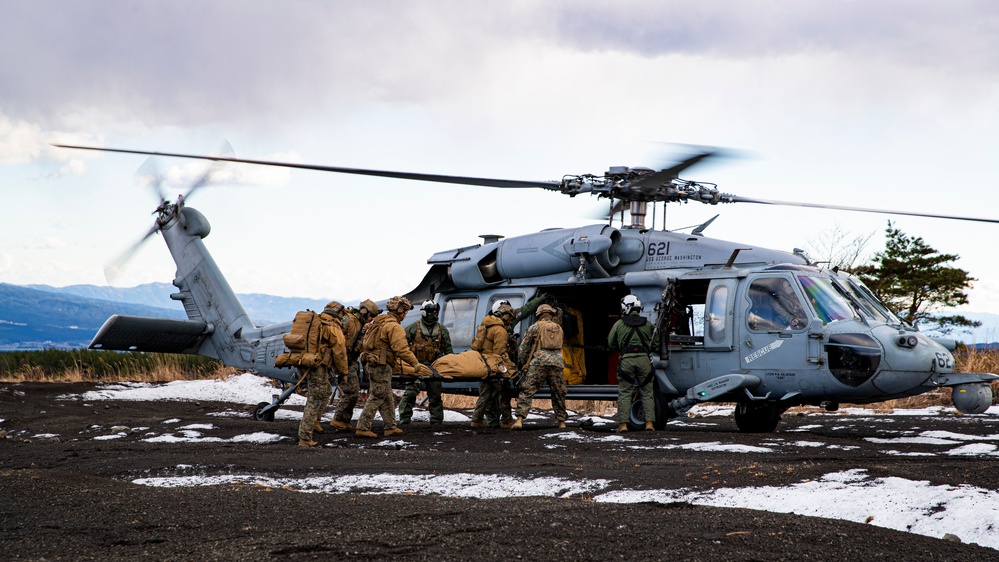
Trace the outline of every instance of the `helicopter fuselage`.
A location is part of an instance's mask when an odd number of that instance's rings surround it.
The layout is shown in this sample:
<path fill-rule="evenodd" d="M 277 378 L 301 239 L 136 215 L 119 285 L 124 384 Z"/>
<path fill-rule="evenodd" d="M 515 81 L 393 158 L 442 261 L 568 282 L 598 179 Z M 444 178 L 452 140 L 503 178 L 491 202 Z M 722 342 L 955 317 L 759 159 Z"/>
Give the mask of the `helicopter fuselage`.
<path fill-rule="evenodd" d="M 713 401 L 737 402 L 736 421 L 743 431 L 772 431 L 786 408 L 804 404 L 823 405 L 833 410 L 840 402 L 865 403 L 918 394 L 942 386 L 955 387 L 955 405 L 963 412 L 983 412 L 991 403 L 990 374 L 954 373 L 954 357 L 945 345 L 903 324 L 856 278 L 811 266 L 802 255 L 680 233 L 593 225 L 571 229 L 556 229 L 435 253 L 427 262 L 432 267 L 418 287 L 406 295 L 413 301 L 433 298 L 441 307 L 440 321 L 448 329 L 456 352 L 467 349 L 481 320 L 497 300 L 508 300 L 516 309 L 542 292 L 561 309 L 568 339 L 563 355 L 579 384 L 569 385 L 569 399 L 616 399 L 616 352 L 607 347 L 607 334 L 620 315 L 620 298 L 633 293 L 646 305 L 642 314 L 656 326 L 656 347 L 651 355 L 655 369 L 656 422 L 659 426 L 698 403 Z M 94 348 L 197 353 L 220 359 L 223 363 L 273 378 L 285 384 L 285 392 L 258 408 L 258 416 L 268 420 L 300 377 L 295 369 L 274 367 L 274 358 L 285 350 L 282 336 L 290 330 L 290 322 L 256 327 L 250 320 L 201 240 L 211 231 L 207 219 L 197 211 L 179 203 L 161 211 L 162 232 L 178 267 L 173 298 L 184 303 L 188 322 L 112 316 L 94 339 Z M 479 385 L 474 381 L 444 381 L 444 392 L 475 394 Z M 511 329 L 520 336 L 534 319 L 528 315 Z M 645 418 L 638 401 L 632 421 L 640 424 Z M 417 310 L 403 324 L 419 320 Z"/>

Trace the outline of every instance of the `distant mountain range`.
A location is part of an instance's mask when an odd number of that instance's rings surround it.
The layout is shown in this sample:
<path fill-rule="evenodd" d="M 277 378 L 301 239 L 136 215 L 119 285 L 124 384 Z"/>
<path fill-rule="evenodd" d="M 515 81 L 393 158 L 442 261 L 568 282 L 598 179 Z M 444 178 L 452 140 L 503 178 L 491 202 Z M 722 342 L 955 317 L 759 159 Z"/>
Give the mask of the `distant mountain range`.
<path fill-rule="evenodd" d="M 0 351 L 58 348 L 85 348 L 107 318 L 114 314 L 182 319 L 186 318 L 181 304 L 168 297 L 177 290 L 172 285 L 165 283 L 153 283 L 130 288 L 118 288 L 89 285 L 76 285 L 59 288 L 43 285 L 22 286 L 0 283 Z M 252 320 L 260 326 L 290 320 L 298 310 L 321 310 L 330 299 L 293 298 L 259 294 L 240 294 L 238 297 Z M 356 304 L 347 300 L 344 304 Z"/>

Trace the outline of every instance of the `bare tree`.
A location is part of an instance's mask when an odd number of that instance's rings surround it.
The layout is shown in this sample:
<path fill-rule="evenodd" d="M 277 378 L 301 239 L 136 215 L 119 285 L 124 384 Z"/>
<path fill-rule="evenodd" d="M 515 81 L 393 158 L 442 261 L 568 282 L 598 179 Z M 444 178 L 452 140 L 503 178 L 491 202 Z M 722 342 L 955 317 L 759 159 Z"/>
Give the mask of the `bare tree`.
<path fill-rule="evenodd" d="M 806 247 L 807 254 L 814 263 L 827 264 L 831 268 L 835 267 L 841 270 L 850 272 L 870 260 L 867 245 L 876 233 L 875 231 L 855 235 L 845 230 L 838 224 L 831 229 L 819 232 L 813 239 L 808 240 Z"/>

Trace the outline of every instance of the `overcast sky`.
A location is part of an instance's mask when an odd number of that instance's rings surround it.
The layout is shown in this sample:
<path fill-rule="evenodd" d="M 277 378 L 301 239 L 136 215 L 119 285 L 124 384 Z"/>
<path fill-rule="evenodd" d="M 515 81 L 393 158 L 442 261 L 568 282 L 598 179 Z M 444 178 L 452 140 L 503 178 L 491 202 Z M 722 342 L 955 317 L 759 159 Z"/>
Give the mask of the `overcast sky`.
<path fill-rule="evenodd" d="M 350 2 L 0 0 L 0 262 L 0 281 L 18 284 L 105 284 L 103 268 L 150 228 L 157 197 L 135 182 L 144 157 L 53 149 L 54 142 L 208 154 L 227 140 L 241 157 L 511 179 L 553 180 L 567 174 L 602 173 L 610 166 L 666 166 L 680 143 L 725 147 L 740 156 L 694 166 L 685 177 L 716 183 L 720 190 L 748 197 L 999 218 L 999 4 L 987 1 L 664 1 Z M 419 283 L 434 252 L 477 243 L 479 234 L 521 235 L 547 227 L 587 225 L 606 203 L 587 197 L 420 183 L 242 166 L 227 169 L 228 185 L 201 190 L 190 201 L 214 226 L 206 242 L 236 291 L 350 300 L 404 293 Z M 873 233 L 868 253 L 883 249 L 886 220 L 943 252 L 959 254 L 958 265 L 977 278 L 969 309 L 999 313 L 999 266 L 993 256 L 999 225 L 805 209 L 690 204 L 668 208 L 669 228 L 698 224 L 719 213 L 706 235 L 777 249 L 805 248 L 835 227 L 854 236 Z M 172 281 L 175 268 L 158 236 L 138 253 L 118 285 Z M 158 163 L 177 194 L 204 169 L 195 163 L 166 159 Z"/>

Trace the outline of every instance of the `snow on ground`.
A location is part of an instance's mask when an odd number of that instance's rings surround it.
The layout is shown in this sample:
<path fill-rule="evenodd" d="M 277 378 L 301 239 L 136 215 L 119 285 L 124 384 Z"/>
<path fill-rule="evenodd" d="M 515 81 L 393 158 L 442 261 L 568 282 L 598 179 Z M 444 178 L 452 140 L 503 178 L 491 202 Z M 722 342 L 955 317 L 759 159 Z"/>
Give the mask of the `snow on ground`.
<path fill-rule="evenodd" d="M 596 502 L 633 503 L 649 501 L 664 503 L 681 501 L 701 505 L 755 509 L 847 520 L 940 538 L 947 533 L 955 534 L 964 541 L 999 549 L 999 532 L 999 492 L 965 485 L 931 485 L 926 481 L 914 481 L 896 477 L 870 478 L 862 468 L 825 475 L 820 479 L 783 487 L 720 488 L 704 491 L 672 490 L 614 491 L 593 497 Z"/>
<path fill-rule="evenodd" d="M 317 477 L 301 479 L 243 475 L 189 476 L 137 479 L 132 483 L 160 487 L 177 487 L 243 484 L 288 488 L 305 492 L 322 493 L 411 494 L 441 495 L 450 497 L 488 499 L 511 497 L 567 497 L 593 493 L 607 487 L 610 481 L 602 480 L 567 479 L 554 477 L 530 479 L 502 475 L 460 474 L 414 475 L 396 474 L 352 475 Z"/>
<path fill-rule="evenodd" d="M 597 502 L 625 504 L 651 502 L 666 503 L 679 502 L 720 507 L 735 507 L 847 520 L 939 538 L 948 533 L 956 535 L 963 541 L 999 549 L 999 535 L 993 531 L 999 527 L 999 492 L 970 486 L 932 485 L 927 482 L 894 477 L 870 478 L 862 468 L 825 475 L 820 479 L 783 487 L 716 488 L 711 490 L 606 490 L 614 483 L 608 480 L 566 479 L 550 477 L 530 479 L 499 475 L 455 474 L 433 474 L 417 475 L 393 474 L 349 475 L 296 479 L 248 475 L 184 476 L 135 479 L 134 484 L 158 487 L 183 487 L 239 484 L 278 487 L 313 493 L 416 494 L 485 499 L 509 497 L 565 497 L 587 495 Z"/>
<path fill-rule="evenodd" d="M 567 497 L 585 494 L 600 502 L 623 503 L 682 501 L 702 505 L 758 509 L 856 521 L 936 537 L 952 532 L 963 540 L 999 550 L 999 492 L 965 485 L 937 485 L 895 477 L 873 478 L 860 468 L 784 487 L 717 488 L 710 490 L 612 490 L 610 481 L 549 478 L 521 478 L 499 475 L 449 474 L 409 475 L 357 475 L 296 479 L 250 475 L 188 476 L 137 479 L 134 483 L 152 486 L 201 486 L 239 483 L 286 487 L 312 493 L 413 493 L 475 498 L 495 498 L 517 496 Z M 112 384 L 78 396 L 66 396 L 62 399 L 155 401 L 164 400 L 212 401 L 248 404 L 267 402 L 278 391 L 266 378 L 245 374 L 216 380 L 180 381 L 163 384 Z M 710 442 L 678 444 L 665 437 L 655 443 L 634 440 L 625 435 L 594 435 L 573 430 L 539 435 L 557 449 L 560 440 L 600 443 L 623 450 L 631 448 L 688 449 L 742 453 L 765 453 L 788 447 L 810 448 L 823 445 L 806 440 L 786 440 L 775 436 L 761 441 L 766 446 L 745 446 Z M 890 449 L 881 451 L 887 455 L 916 454 L 924 456 L 949 455 L 999 456 L 999 435 L 975 436 L 943 431 L 926 431 L 916 434 L 890 430 L 885 437 L 867 438 L 875 444 L 922 444 L 941 448 L 938 453 L 904 453 Z M 262 432 L 228 438 L 205 436 L 203 432 L 217 429 L 213 424 L 187 424 L 160 434 L 151 431 L 144 436 L 147 441 L 170 443 L 215 441 L 270 443 L 287 438 Z M 916 410 L 898 410 L 872 418 L 870 410 L 852 408 L 840 410 L 836 415 L 856 415 L 861 423 L 885 422 L 885 416 L 937 416 L 954 412 L 952 408 L 935 407 Z M 733 415 L 732 406 L 696 405 L 681 422 L 686 425 L 700 425 L 696 418 Z M 465 422 L 470 419 L 460 412 L 445 409 L 445 422 Z M 614 424 L 614 420 L 597 416 L 581 416 L 577 420 L 601 425 Z M 981 416 L 986 423 L 999 423 L 999 406 L 994 406 Z M 300 419 L 301 412 L 283 409 L 276 412 L 279 419 Z M 374 445 L 396 448 L 416 446 L 408 442 L 387 440 Z M 304 398 L 292 394 L 286 405 L 304 406 Z M 414 421 L 429 421 L 426 410 L 416 409 Z M 247 416 L 245 412 L 229 410 L 213 414 L 219 416 Z M 120 431 L 93 439 L 119 439 L 128 434 Z M 181 424 L 181 419 L 169 419 L 163 425 Z M 802 426 L 795 431 L 807 432 L 811 426 Z M 806 415 L 827 415 L 821 412 Z"/>
<path fill-rule="evenodd" d="M 87 392 L 78 396 L 68 396 L 62 398 L 78 398 L 88 401 L 111 400 L 150 401 L 171 400 L 230 402 L 244 404 L 254 404 L 271 401 L 271 396 L 281 392 L 277 387 L 273 386 L 268 378 L 245 373 L 221 379 L 214 379 L 190 381 L 177 381 L 166 383 L 126 383 L 102 385 L 98 390 Z M 295 406 L 304 406 L 306 399 L 293 393 L 285 404 Z"/>

